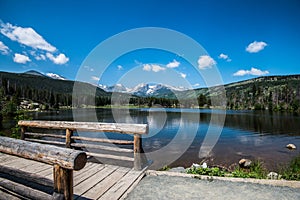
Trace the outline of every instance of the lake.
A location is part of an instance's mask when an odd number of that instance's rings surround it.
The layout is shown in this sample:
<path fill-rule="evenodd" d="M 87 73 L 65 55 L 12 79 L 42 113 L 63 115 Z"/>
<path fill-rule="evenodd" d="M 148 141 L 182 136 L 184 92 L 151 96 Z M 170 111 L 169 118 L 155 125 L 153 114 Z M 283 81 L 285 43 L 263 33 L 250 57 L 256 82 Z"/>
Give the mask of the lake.
<path fill-rule="evenodd" d="M 289 161 L 300 153 L 300 116 L 291 113 L 287 113 L 260 111 L 243 111 L 199 109 L 174 109 L 156 108 L 148 109 L 142 108 L 140 109 L 88 109 L 62 110 L 58 113 L 54 112 L 40 112 L 32 113 L 33 119 L 46 120 L 65 120 L 110 122 L 129 123 L 149 123 L 149 134 L 143 138 L 142 144 L 147 158 L 153 160 L 153 164 L 151 168 L 158 169 L 166 165 L 173 167 L 178 166 L 189 167 L 192 163 L 207 162 L 209 166 L 223 166 L 227 168 L 233 168 L 241 158 L 260 159 L 269 170 L 274 170 L 288 163 Z M 132 136 L 120 134 L 105 134 L 106 137 L 113 138 L 127 138 Z M 290 143 L 295 144 L 298 148 L 295 150 L 289 150 L 285 146 Z M 88 133 L 78 133 L 79 135 Z"/>

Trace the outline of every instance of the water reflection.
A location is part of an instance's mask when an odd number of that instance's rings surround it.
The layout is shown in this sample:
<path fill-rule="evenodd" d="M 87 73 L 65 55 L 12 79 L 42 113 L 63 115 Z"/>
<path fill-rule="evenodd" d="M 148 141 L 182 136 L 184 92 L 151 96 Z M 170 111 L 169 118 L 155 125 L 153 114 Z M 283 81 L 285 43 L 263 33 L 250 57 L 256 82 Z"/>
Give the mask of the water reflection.
<path fill-rule="evenodd" d="M 225 116 L 224 111 L 217 110 L 213 111 L 214 117 L 212 121 L 212 110 L 205 109 L 201 110 L 187 109 L 166 109 L 158 108 L 156 109 L 115 109 L 112 113 L 112 109 L 96 109 L 97 117 L 97 121 L 102 122 L 137 123 L 148 123 L 150 128 L 149 135 L 143 138 L 143 148 L 154 161 L 154 168 L 172 162 L 172 166 L 182 165 L 187 166 L 194 162 L 199 162 L 204 159 L 199 154 L 200 148 L 209 129 L 209 123 L 212 136 L 218 129 L 223 128 L 219 126 Z M 300 152 L 298 147 L 296 151 L 290 151 L 285 148 L 286 143 L 293 143 L 300 148 L 300 116 L 287 113 L 276 113 L 243 111 L 227 111 L 225 123 L 220 137 L 216 145 L 213 150 L 209 152 L 210 162 L 227 166 L 237 162 L 242 157 L 262 159 L 270 169 L 287 162 Z M 33 119 L 56 120 L 73 120 L 72 110 L 65 110 L 58 113 L 33 113 Z M 76 109 L 76 119 L 80 121 L 94 121 L 95 109 Z M 127 135 L 106 134 L 108 138 L 128 137 L 132 137 Z M 179 159 L 175 157 L 182 154 Z"/>

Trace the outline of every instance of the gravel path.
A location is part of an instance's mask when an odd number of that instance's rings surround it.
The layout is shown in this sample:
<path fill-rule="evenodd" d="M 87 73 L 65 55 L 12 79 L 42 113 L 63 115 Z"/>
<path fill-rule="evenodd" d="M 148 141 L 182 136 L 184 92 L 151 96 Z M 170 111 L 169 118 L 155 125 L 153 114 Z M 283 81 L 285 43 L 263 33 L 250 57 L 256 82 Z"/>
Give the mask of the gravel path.
<path fill-rule="evenodd" d="M 215 180 L 211 181 L 207 180 L 202 180 L 186 177 L 167 176 L 161 175 L 163 176 L 148 176 L 144 177 L 134 190 L 128 194 L 126 200 L 163 200 L 167 199 L 194 200 L 208 200 L 217 199 L 224 200 L 228 199 L 259 200 L 264 200 L 268 199 L 277 200 L 296 200 L 300 199 L 300 189 L 257 184 L 251 183 L 243 183 Z"/>

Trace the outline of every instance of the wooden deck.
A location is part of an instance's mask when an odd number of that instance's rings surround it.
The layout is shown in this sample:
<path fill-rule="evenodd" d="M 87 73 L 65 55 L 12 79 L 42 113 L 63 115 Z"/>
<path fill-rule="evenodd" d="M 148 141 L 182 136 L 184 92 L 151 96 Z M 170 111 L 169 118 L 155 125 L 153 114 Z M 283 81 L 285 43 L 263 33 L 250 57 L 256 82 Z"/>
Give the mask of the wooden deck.
<path fill-rule="evenodd" d="M 78 171 L 74 171 L 74 199 L 95 199 L 116 200 L 125 198 L 126 196 L 143 177 L 145 170 L 137 171 L 133 169 L 118 166 L 94 163 L 88 162 L 82 170 Z M 49 185 L 48 189 L 51 190 L 52 185 L 48 184 L 53 184 L 53 166 L 34 161 L 21 158 L 0 153 L 0 199 L 25 199 L 17 194 L 10 191 L 14 189 L 14 184 L 21 184 L 19 183 L 9 183 L 10 180 L 3 176 L 4 167 L 13 168 L 24 172 L 24 177 L 27 174 L 32 174 L 40 176 L 44 181 L 43 185 Z M 12 188 L 5 188 L 8 184 Z M 30 186 L 24 184 L 29 188 Z M 47 188 L 47 186 L 42 187 Z"/>

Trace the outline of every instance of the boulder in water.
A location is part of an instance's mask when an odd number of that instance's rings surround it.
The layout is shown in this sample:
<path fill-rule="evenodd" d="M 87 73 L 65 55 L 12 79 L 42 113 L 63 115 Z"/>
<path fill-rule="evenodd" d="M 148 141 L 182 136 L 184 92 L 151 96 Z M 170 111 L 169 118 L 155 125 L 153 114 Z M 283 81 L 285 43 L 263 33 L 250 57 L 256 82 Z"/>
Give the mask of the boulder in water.
<path fill-rule="evenodd" d="M 244 158 L 240 160 L 239 163 L 240 167 L 245 168 L 249 168 L 252 162 L 250 159 L 246 159 Z"/>
<path fill-rule="evenodd" d="M 291 149 L 296 149 L 296 145 L 292 144 L 288 144 L 287 146 L 286 144 L 286 148 Z"/>

